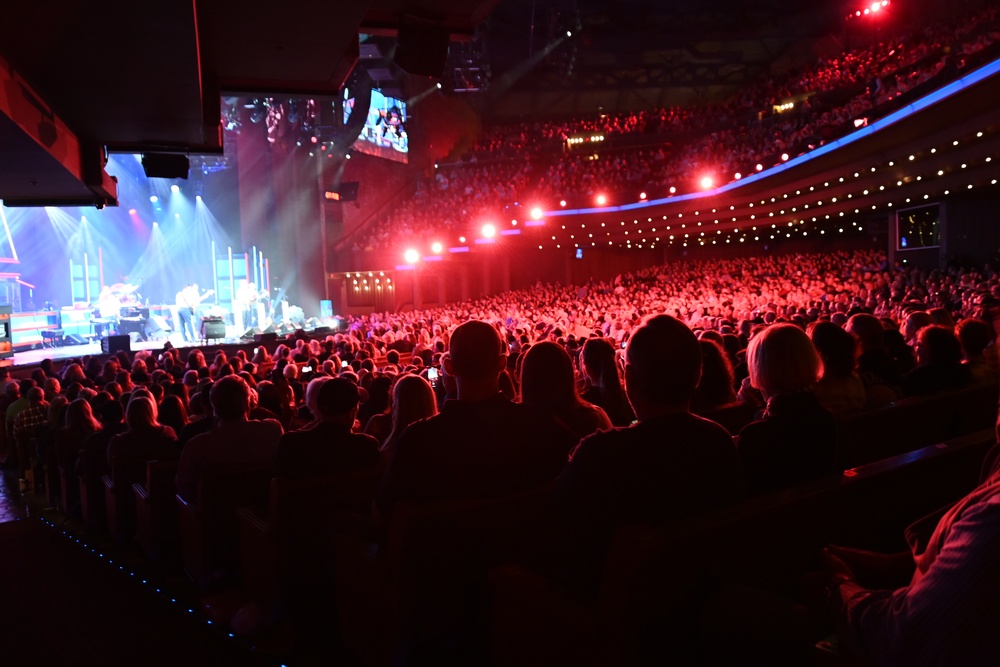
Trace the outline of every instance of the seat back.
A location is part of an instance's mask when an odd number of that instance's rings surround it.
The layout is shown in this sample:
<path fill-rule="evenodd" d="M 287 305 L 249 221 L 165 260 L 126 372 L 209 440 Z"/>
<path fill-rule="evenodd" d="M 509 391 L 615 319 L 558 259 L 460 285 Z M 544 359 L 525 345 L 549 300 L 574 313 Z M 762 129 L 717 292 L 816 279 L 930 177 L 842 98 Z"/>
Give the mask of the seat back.
<path fill-rule="evenodd" d="M 994 383 L 985 383 L 934 395 L 906 398 L 882 407 L 841 416 L 838 424 L 840 445 L 839 460 L 842 468 L 850 468 L 877 461 L 986 428 L 995 423 L 1000 388 Z"/>
<path fill-rule="evenodd" d="M 539 518 L 548 512 L 551 495 L 551 485 L 499 498 L 440 502 L 420 505 L 398 504 L 393 509 L 386 554 L 392 587 L 391 611 L 398 631 L 397 647 L 404 652 L 412 647 L 464 641 L 484 631 L 488 589 L 487 574 L 491 567 L 531 558 L 530 547 L 538 543 Z"/>
<path fill-rule="evenodd" d="M 273 478 L 270 482 L 268 520 L 274 544 L 278 571 L 300 581 L 317 581 L 329 577 L 329 537 L 334 528 L 335 520 L 338 511 L 369 512 L 376 489 L 382 474 L 382 467 L 356 470 L 306 479 Z"/>

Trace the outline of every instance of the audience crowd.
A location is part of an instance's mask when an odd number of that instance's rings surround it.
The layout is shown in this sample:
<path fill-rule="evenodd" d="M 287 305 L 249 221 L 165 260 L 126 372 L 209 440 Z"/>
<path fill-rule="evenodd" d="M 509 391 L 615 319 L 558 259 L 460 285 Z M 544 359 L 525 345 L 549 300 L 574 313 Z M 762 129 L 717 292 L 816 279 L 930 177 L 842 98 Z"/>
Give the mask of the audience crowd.
<path fill-rule="evenodd" d="M 561 199 L 592 202 L 597 193 L 635 198 L 644 191 L 649 198 L 699 189 L 702 176 L 711 175 L 717 185 L 816 148 L 898 108 L 902 96 L 925 85 L 937 88 L 983 60 L 983 52 L 993 47 L 1000 37 L 995 6 L 978 13 L 927 26 L 862 47 L 820 59 L 801 70 L 744 87 L 729 101 L 698 106 L 596 116 L 563 122 L 539 121 L 491 127 L 461 164 L 443 165 L 431 178 L 418 182 L 416 192 L 381 218 L 356 231 L 351 238 L 354 250 L 371 250 L 436 240 L 453 240 L 489 220 L 527 218 L 517 206 L 554 208 Z M 566 152 L 566 139 L 582 133 L 601 133 L 610 140 L 593 149 L 581 147 Z M 614 150 L 614 136 L 645 137 L 626 149 Z M 791 99 L 792 111 L 776 114 L 775 107 Z"/>
<path fill-rule="evenodd" d="M 44 471 L 63 467 L 96 484 L 101 475 L 142 484 L 146 461 L 178 459 L 176 492 L 193 502 L 205 471 L 251 464 L 270 466 L 274 476 L 300 480 L 341 471 L 383 469 L 373 500 L 373 530 L 386 530 L 396 503 L 497 497 L 555 482 L 553 497 L 566 552 L 559 570 L 573 585 L 592 590 L 614 531 L 626 515 L 650 524 L 667 523 L 752 496 L 837 473 L 835 416 L 913 396 L 999 380 L 991 317 L 1000 299 L 1000 274 L 991 266 L 929 272 L 890 264 L 876 251 L 844 252 L 675 263 L 580 286 L 542 286 L 439 308 L 401 313 L 376 313 L 350 319 L 347 330 L 316 341 L 301 335 L 268 350 L 216 352 L 210 362 L 197 347 L 70 360 L 57 370 L 49 360 L 23 378 L 7 378 L 2 400 L 5 462 L 39 487 L 50 482 Z M 712 416 L 735 405 L 749 408 L 748 422 L 728 431 Z M 82 499 L 69 489 L 64 500 L 68 513 L 78 513 Z M 831 562 L 843 577 L 850 577 L 849 554 Z M 867 617 L 853 630 L 864 632 L 874 623 Z"/>

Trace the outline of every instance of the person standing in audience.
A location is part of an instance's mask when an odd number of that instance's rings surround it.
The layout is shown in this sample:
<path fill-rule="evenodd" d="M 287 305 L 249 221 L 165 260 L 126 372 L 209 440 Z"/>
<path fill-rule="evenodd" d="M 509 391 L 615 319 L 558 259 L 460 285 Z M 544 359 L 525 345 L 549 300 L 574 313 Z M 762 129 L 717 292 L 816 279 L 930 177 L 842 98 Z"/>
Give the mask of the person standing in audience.
<path fill-rule="evenodd" d="M 178 493 L 186 500 L 192 501 L 196 499 L 201 473 L 206 467 L 223 468 L 248 463 L 269 463 L 273 461 L 278 441 L 283 432 L 280 422 L 272 419 L 259 421 L 248 419 L 250 408 L 250 388 L 240 376 L 230 375 L 215 382 L 210 391 L 210 398 L 215 418 L 215 426 L 210 430 L 194 437 L 184 446 L 178 467 L 176 483 Z"/>
<path fill-rule="evenodd" d="M 279 439 L 274 458 L 274 477 L 299 479 L 336 473 L 349 470 L 376 467 L 379 462 L 378 441 L 369 435 L 352 433 L 351 429 L 356 419 L 359 408 L 360 396 L 358 386 L 346 378 L 331 378 L 321 385 L 316 400 L 318 420 L 311 428 L 286 433 Z"/>
<path fill-rule="evenodd" d="M 761 393 L 766 403 L 762 416 L 742 429 L 736 441 L 751 493 L 759 493 L 776 490 L 833 473 L 836 469 L 837 423 L 832 413 L 823 407 L 811 389 L 820 376 L 822 368 L 820 357 L 806 333 L 795 325 L 780 322 L 766 328 L 751 339 L 747 353 L 750 384 Z"/>
<path fill-rule="evenodd" d="M 448 372 L 456 378 L 457 399 L 446 402 L 439 414 L 411 425 L 402 433 L 374 499 L 374 516 L 377 523 L 388 524 L 395 502 L 423 502 L 497 497 L 537 487 L 553 480 L 564 467 L 567 455 L 575 440 L 571 432 L 551 418 L 507 399 L 499 390 L 499 377 L 506 365 L 506 350 L 497 329 L 485 322 L 470 320 L 455 329 L 450 340 L 450 356 L 445 362 Z"/>
<path fill-rule="evenodd" d="M 690 413 L 690 404 L 701 375 L 701 348 L 693 332 L 681 321 L 669 315 L 650 316 L 633 332 L 626 349 L 625 391 L 639 421 L 631 426 L 597 433 L 582 440 L 571 454 L 568 465 L 557 480 L 554 497 L 571 552 L 565 567 L 577 569 L 576 577 L 593 583 L 615 528 L 629 524 L 666 525 L 681 518 L 735 502 L 744 496 L 744 479 L 731 435 L 720 425 Z"/>

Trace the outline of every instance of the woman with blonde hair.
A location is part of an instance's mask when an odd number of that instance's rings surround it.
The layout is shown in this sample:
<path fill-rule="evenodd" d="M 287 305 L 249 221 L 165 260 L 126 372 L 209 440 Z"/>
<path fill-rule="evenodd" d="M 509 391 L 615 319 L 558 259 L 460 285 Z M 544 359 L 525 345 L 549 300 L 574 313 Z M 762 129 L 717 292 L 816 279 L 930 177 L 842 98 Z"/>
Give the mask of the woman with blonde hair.
<path fill-rule="evenodd" d="M 744 427 L 737 439 L 738 451 L 751 492 L 763 492 L 783 488 L 835 472 L 837 425 L 833 414 L 822 406 L 811 388 L 821 376 L 822 364 L 819 354 L 807 334 L 794 324 L 780 323 L 769 326 L 751 340 L 746 353 L 750 383 L 762 393 L 766 406 L 760 418 Z"/>

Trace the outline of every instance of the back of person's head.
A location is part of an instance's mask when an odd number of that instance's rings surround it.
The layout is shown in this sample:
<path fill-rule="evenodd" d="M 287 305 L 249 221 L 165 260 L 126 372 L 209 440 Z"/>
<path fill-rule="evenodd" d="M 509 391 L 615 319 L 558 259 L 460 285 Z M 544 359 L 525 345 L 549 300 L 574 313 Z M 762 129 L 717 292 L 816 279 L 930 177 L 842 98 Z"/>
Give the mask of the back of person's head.
<path fill-rule="evenodd" d="M 960 363 L 962 358 L 961 343 L 950 327 L 939 325 L 929 325 L 921 329 L 917 335 L 917 353 L 918 363 L 925 364 L 931 364 L 952 365 Z"/>
<path fill-rule="evenodd" d="M 453 372 L 457 377 L 475 380 L 498 377 L 501 369 L 505 366 L 506 361 L 501 338 L 497 330 L 486 322 L 470 320 L 457 327 L 451 336 L 449 353 Z"/>
<path fill-rule="evenodd" d="M 731 362 L 722 347 L 711 338 L 702 337 L 699 342 L 702 358 L 702 372 L 692 404 L 703 410 L 723 406 L 736 400 L 734 385 L 734 372 Z"/>
<path fill-rule="evenodd" d="M 101 427 L 93 415 L 91 405 L 86 399 L 78 398 L 69 403 L 65 414 L 66 426 L 73 431 L 84 431 L 82 430 L 95 431 Z"/>
<path fill-rule="evenodd" d="M 929 310 L 928 314 L 934 324 L 943 326 L 954 329 L 955 324 L 954 319 L 949 311 L 945 308 L 937 307 Z"/>
<path fill-rule="evenodd" d="M 981 356 L 986 348 L 994 341 L 994 331 L 990 324 L 978 318 L 966 318 L 959 322 L 955 330 L 963 349 L 965 358 L 975 358 Z"/>
<path fill-rule="evenodd" d="M 680 407 L 688 405 L 700 379 L 702 367 L 701 349 L 696 336 L 683 322 L 669 315 L 657 315 L 646 318 L 639 327 L 633 329 L 626 350 L 626 392 L 630 397 L 639 396 L 652 404 L 673 407 Z"/>
<path fill-rule="evenodd" d="M 615 355 L 616 351 L 611 341 L 606 338 L 600 337 L 598 338 L 588 338 L 583 347 L 581 358 L 584 372 L 595 384 L 603 384 L 613 375 L 614 380 L 618 382 L 617 369 Z"/>
<path fill-rule="evenodd" d="M 37 386 L 37 384 L 34 379 L 28 378 L 24 378 L 19 381 L 20 395 L 27 398 L 30 389 Z"/>
<path fill-rule="evenodd" d="M 781 323 L 769 326 L 751 339 L 747 352 L 747 361 L 751 384 L 768 396 L 807 389 L 818 380 L 821 370 L 821 359 L 812 342 L 803 330 L 792 324 Z"/>
<path fill-rule="evenodd" d="M 213 384 L 210 393 L 211 402 L 215 416 L 221 420 L 235 420 L 245 418 L 250 410 L 250 391 L 248 385 L 241 377 L 233 375 L 222 378 Z"/>
<path fill-rule="evenodd" d="M 901 327 L 901 333 L 908 342 L 915 339 L 918 332 L 923 328 L 934 323 L 930 314 L 925 311 L 920 310 L 910 311 Z"/>
<path fill-rule="evenodd" d="M 121 423 L 124 417 L 124 408 L 118 400 L 111 399 L 104 403 L 99 410 L 99 419 L 105 426 L 117 424 Z"/>
<path fill-rule="evenodd" d="M 823 362 L 823 376 L 841 378 L 849 376 L 855 370 L 857 342 L 853 336 L 831 322 L 818 322 L 813 327 L 811 333 L 811 339 Z"/>
<path fill-rule="evenodd" d="M 393 388 L 392 403 L 392 413 L 393 429 L 395 430 L 397 424 L 402 424 L 401 428 L 418 420 L 437 414 L 437 403 L 433 388 L 429 382 L 420 375 L 404 375 L 398 379 Z"/>
<path fill-rule="evenodd" d="M 39 404 L 44 402 L 45 398 L 44 390 L 41 387 L 35 386 L 28 389 L 27 396 L 28 402 L 32 404 Z"/>
<path fill-rule="evenodd" d="M 21 394 L 20 385 L 16 382 L 12 381 L 8 381 L 4 388 L 5 394 L 9 399 L 14 400 L 20 398 Z"/>
<path fill-rule="evenodd" d="M 873 315 L 865 313 L 858 313 L 849 317 L 845 330 L 857 339 L 862 352 L 884 349 L 885 329 L 881 321 Z"/>
<path fill-rule="evenodd" d="M 388 364 L 398 365 L 400 361 L 400 355 L 397 350 L 391 349 L 386 354 L 386 360 Z"/>
<path fill-rule="evenodd" d="M 320 415 L 324 418 L 350 417 L 352 422 L 354 411 L 358 408 L 360 400 L 359 387 L 348 379 L 340 377 L 331 379 L 320 386 L 316 402 Z"/>
<path fill-rule="evenodd" d="M 320 414 L 317 401 L 319 392 L 323 385 L 331 379 L 329 376 L 321 376 L 313 379 L 309 382 L 305 389 L 304 398 L 304 403 L 314 418 L 319 418 Z"/>
<path fill-rule="evenodd" d="M 522 403 L 541 407 L 550 410 L 568 409 L 578 402 L 572 359 L 563 347 L 552 341 L 544 341 L 531 346 L 521 363 L 520 384 L 520 394 Z"/>
<path fill-rule="evenodd" d="M 157 418 L 157 407 L 152 398 L 147 395 L 139 395 L 131 398 L 125 412 L 127 425 L 131 429 L 151 427 L 158 425 Z"/>

